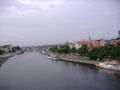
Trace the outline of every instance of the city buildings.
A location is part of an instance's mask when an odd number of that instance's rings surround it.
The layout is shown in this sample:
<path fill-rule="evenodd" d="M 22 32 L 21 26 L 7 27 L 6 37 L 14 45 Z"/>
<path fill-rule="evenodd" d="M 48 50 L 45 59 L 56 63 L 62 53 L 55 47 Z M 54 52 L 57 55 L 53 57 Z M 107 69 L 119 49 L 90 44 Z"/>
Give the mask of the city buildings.
<path fill-rule="evenodd" d="M 70 49 L 71 48 L 75 47 L 77 49 L 81 48 L 83 45 L 87 45 L 87 46 L 89 49 L 96 48 L 107 45 L 113 44 L 117 44 L 120 40 L 106 40 L 103 39 L 99 40 L 85 40 L 77 41 L 69 43 L 67 43 L 68 46 L 69 44 Z M 66 44 L 65 44 L 65 45 L 66 45 Z"/>
<path fill-rule="evenodd" d="M 8 52 L 12 51 L 12 45 L 11 44 L 7 44 L 9 45 L 0 46 L 0 50 L 2 50 L 6 52 Z"/>
<path fill-rule="evenodd" d="M 70 49 L 71 48 L 75 47 L 77 49 L 81 48 L 83 45 L 87 45 L 87 46 L 89 49 L 96 48 L 107 45 L 116 44 L 119 42 L 120 42 L 120 31 L 118 31 L 118 35 L 116 39 L 106 40 L 102 39 L 96 40 L 91 40 L 91 37 L 89 37 L 89 40 L 83 40 L 72 42 L 69 43 L 68 41 L 64 44 L 62 45 L 69 45 Z"/>

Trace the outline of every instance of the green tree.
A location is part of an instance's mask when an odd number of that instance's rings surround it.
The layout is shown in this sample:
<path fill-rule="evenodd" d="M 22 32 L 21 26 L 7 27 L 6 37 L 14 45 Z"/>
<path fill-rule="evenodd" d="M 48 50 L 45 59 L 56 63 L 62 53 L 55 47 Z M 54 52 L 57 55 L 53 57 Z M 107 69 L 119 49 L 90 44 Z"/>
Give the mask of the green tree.
<path fill-rule="evenodd" d="M 78 49 L 78 54 L 83 55 L 81 56 L 86 56 L 88 52 L 88 48 L 87 45 L 83 45 L 82 47 Z"/>
<path fill-rule="evenodd" d="M 119 57 L 120 57 L 120 43 L 119 41 L 116 45 L 116 56 Z"/>
<path fill-rule="evenodd" d="M 104 57 L 104 53 L 103 49 L 99 48 L 93 48 L 93 49 L 89 51 L 87 56 L 91 59 L 97 60 L 98 58 L 102 60 Z"/>
<path fill-rule="evenodd" d="M 58 48 L 56 44 L 55 46 L 54 46 L 50 48 L 48 49 L 53 52 L 57 52 L 58 50 Z"/>
<path fill-rule="evenodd" d="M 75 47 L 73 47 L 68 51 L 71 53 L 76 53 L 77 51 Z"/>
<path fill-rule="evenodd" d="M 61 54 L 64 53 L 64 49 L 62 48 L 60 48 L 56 51 Z"/>
<path fill-rule="evenodd" d="M 67 53 L 65 54 L 69 53 L 70 47 L 67 45 L 66 44 L 63 48 L 63 53 Z"/>
<path fill-rule="evenodd" d="M 20 46 L 16 46 L 15 49 L 16 50 L 21 50 Z"/>
<path fill-rule="evenodd" d="M 6 52 L 4 50 L 0 50 L 0 55 L 2 55 Z"/>

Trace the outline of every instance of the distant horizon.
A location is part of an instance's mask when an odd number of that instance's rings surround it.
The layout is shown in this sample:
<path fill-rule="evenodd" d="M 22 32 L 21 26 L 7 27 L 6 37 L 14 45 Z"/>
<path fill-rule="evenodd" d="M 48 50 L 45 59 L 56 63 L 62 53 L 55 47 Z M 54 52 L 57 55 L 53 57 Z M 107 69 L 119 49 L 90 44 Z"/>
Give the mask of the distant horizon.
<path fill-rule="evenodd" d="M 16 45 L 9 43 L 7 44 L 1 44 L 0 46 L 1 46 L 12 44 L 10 45 L 16 46 L 27 47 L 35 46 L 39 46 L 52 45 L 56 45 L 66 43 L 68 41 L 70 43 L 78 41 L 86 40 L 90 40 L 88 39 L 90 38 L 86 39 L 71 41 L 67 40 L 64 42 L 51 44 L 47 44 L 39 45 L 41 44 L 37 45 L 28 45 L 26 46 Z M 110 40 L 115 39 L 116 41 L 116 38 L 106 39 L 101 38 L 99 39 L 90 39 L 93 40 L 102 40 L 100 39 L 106 40 Z"/>

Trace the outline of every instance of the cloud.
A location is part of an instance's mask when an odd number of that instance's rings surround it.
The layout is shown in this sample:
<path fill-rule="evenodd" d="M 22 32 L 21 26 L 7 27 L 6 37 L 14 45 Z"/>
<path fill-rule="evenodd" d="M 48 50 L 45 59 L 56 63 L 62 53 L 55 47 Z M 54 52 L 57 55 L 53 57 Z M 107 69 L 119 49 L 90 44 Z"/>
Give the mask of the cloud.
<path fill-rule="evenodd" d="M 20 3 L 29 7 L 36 8 L 48 8 L 53 5 L 57 5 L 61 3 L 63 1 L 61 0 L 48 0 L 50 1 L 46 0 L 48 1 L 44 0 L 19 0 Z"/>
<path fill-rule="evenodd" d="M 14 45 L 14 43 L 22 45 L 28 45 L 35 44 L 33 45 L 39 44 L 40 41 L 42 45 L 43 44 L 46 44 L 58 42 L 63 42 L 67 40 L 73 41 L 83 39 L 88 39 L 88 36 L 91 35 L 91 37 L 99 39 L 99 38 L 103 37 L 107 37 L 107 38 L 111 37 L 115 37 L 117 30 L 119 30 L 120 26 L 120 20 L 119 22 L 120 14 L 120 8 L 118 0 L 0 0 L 0 42 L 7 43 L 5 42 L 11 43 L 11 40 Z M 18 41 L 21 41 L 25 43 L 21 43 Z"/>
<path fill-rule="evenodd" d="M 43 2 L 39 3 L 38 7 L 41 8 L 46 8 L 50 7 L 50 3 L 48 2 Z"/>
<path fill-rule="evenodd" d="M 39 4 L 39 1 L 37 0 L 20 0 L 18 1 L 22 4 L 29 5 L 36 4 L 34 5 Z"/>
<path fill-rule="evenodd" d="M 2 13 L 6 12 L 4 13 L 8 12 L 13 11 L 20 14 L 21 13 L 25 13 L 26 12 L 27 13 L 33 11 L 33 13 L 38 10 L 46 9 L 53 8 L 62 3 L 64 1 L 62 0 L 0 0 L 0 13 L 4 12 Z M 8 11 L 9 10 L 11 11 Z"/>
<path fill-rule="evenodd" d="M 0 3 L 0 11 L 1 15 L 4 13 L 14 16 L 20 15 L 24 15 L 27 14 L 40 12 L 41 10 L 46 9 L 54 8 L 60 5 L 63 1 L 64 0 L 7 0 L 9 1 L 5 0 L 1 0 Z"/>

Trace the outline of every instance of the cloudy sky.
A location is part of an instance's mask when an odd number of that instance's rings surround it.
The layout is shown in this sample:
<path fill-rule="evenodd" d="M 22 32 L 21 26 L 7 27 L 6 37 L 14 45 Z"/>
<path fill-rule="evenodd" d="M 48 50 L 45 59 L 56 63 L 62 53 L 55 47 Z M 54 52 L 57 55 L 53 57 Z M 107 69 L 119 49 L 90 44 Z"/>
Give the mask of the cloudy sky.
<path fill-rule="evenodd" d="M 53 44 L 66 42 L 67 40 L 71 42 L 74 41 L 83 40 L 87 40 L 90 35 L 93 39 L 100 39 L 104 38 L 106 39 L 115 38 L 117 35 L 117 31 L 120 30 L 120 0 L 0 0 L 0 45 L 6 44 L 11 43 L 9 44 L 25 46 L 36 45 Z"/>

